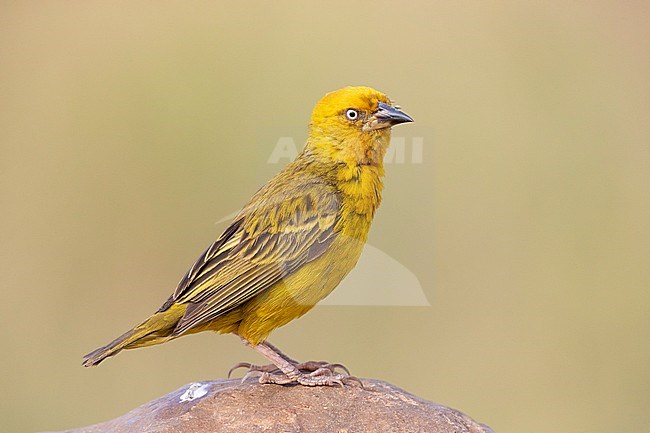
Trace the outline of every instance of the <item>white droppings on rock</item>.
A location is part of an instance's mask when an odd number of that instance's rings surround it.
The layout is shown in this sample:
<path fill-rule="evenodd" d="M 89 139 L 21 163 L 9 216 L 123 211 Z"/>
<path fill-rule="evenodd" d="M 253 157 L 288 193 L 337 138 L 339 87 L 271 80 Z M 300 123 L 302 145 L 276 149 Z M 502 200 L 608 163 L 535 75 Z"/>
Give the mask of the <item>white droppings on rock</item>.
<path fill-rule="evenodd" d="M 196 382 L 191 384 L 184 393 L 180 396 L 179 400 L 182 404 L 182 402 L 188 402 L 204 396 L 208 393 L 209 384 L 203 384 L 199 382 Z"/>

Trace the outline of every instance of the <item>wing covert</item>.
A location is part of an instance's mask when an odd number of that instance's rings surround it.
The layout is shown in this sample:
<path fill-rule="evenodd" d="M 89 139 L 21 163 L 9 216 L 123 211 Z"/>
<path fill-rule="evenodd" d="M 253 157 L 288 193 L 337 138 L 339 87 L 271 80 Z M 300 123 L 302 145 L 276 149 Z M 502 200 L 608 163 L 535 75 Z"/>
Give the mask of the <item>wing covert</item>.
<path fill-rule="evenodd" d="M 173 302 L 190 304 L 175 329 L 174 335 L 179 335 L 198 325 L 214 319 L 272 286 L 322 254 L 337 235 L 335 228 L 339 217 L 340 201 L 337 192 L 327 184 L 313 183 L 294 188 L 281 187 L 274 191 L 264 191 L 269 185 L 258 192 L 221 236 L 203 253 L 181 281 L 173 296 Z"/>

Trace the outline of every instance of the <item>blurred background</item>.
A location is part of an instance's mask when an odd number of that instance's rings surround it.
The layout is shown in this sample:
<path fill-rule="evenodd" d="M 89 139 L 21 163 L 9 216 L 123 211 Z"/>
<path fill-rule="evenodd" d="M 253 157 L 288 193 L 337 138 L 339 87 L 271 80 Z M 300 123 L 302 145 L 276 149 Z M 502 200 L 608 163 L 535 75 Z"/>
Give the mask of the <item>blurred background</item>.
<path fill-rule="evenodd" d="M 459 409 L 501 433 L 644 432 L 650 422 L 650 98 L 650 3 L 642 1 L 616 2 L 335 2 L 324 5 L 288 2 L 1 2 L 0 9 L 0 260 L 1 284 L 0 431 L 16 433 L 66 429 L 107 420 L 193 381 L 223 377 L 234 362 L 263 360 L 234 337 L 203 333 L 152 348 L 124 352 L 94 369 L 81 368 L 81 356 L 135 325 L 159 307 L 194 260 L 228 223 L 220 219 L 235 211 L 288 160 L 270 157 L 286 136 L 302 145 L 313 104 L 327 92 L 346 85 L 369 85 L 384 91 L 417 121 L 394 129 L 405 155 L 387 163 L 386 190 L 368 243 L 416 276 L 426 301 L 412 305 L 323 305 L 274 333 L 270 340 L 298 359 L 325 359 L 344 363 L 358 376 L 384 379 L 420 396 Z M 354 278 L 363 281 L 382 269 L 369 260 Z"/>

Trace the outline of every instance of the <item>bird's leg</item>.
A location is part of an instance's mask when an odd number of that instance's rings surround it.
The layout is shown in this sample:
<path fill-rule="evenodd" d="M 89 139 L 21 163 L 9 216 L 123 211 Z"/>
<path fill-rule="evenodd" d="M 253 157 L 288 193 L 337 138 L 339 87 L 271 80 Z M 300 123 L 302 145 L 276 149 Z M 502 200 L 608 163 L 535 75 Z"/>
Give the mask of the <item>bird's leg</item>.
<path fill-rule="evenodd" d="M 345 365 L 338 363 L 332 363 L 325 361 L 313 361 L 299 362 L 285 354 L 278 348 L 266 340 L 265 344 L 278 355 L 302 371 L 311 373 L 324 368 L 330 370 L 333 374 L 336 369 L 342 369 L 349 377 L 350 371 Z M 271 373 L 276 372 L 280 372 L 279 368 L 274 364 L 258 365 L 246 362 L 241 362 L 234 365 L 228 372 L 228 376 L 229 378 L 234 370 L 241 368 L 246 368 L 248 371 L 244 378 L 251 376 L 251 373 L 262 373 L 266 372 Z M 252 346 L 245 338 L 240 337 L 243 343 L 248 346 Z"/>
<path fill-rule="evenodd" d="M 250 373 L 278 372 L 280 371 L 275 364 L 259 365 L 254 364 L 246 362 L 241 362 L 236 364 L 230 369 L 228 373 L 228 377 L 230 377 L 233 371 L 240 368 L 244 368 L 248 369 L 248 373 L 244 376 L 244 380 L 252 374 Z M 267 345 L 280 356 L 287 361 L 297 366 L 299 363 L 283 353 L 276 347 L 270 343 L 266 342 Z M 252 346 L 249 341 L 244 338 L 240 336 L 240 338 L 244 344 L 248 346 Z"/>
<path fill-rule="evenodd" d="M 343 386 L 343 381 L 351 377 L 336 373 L 328 368 L 319 368 L 311 372 L 303 372 L 297 366 L 301 364 L 295 364 L 284 358 L 281 354 L 276 352 L 275 347 L 269 346 L 265 341 L 253 347 L 253 348 L 276 365 L 282 374 L 271 372 L 262 372 L 259 379 L 259 383 L 267 383 L 282 384 L 297 383 L 307 386 L 327 386 L 338 385 Z"/>
<path fill-rule="evenodd" d="M 286 360 L 295 365 L 297 365 L 299 361 L 296 361 L 287 355 L 285 354 L 279 349 L 278 348 L 267 341 L 263 342 L 272 350 L 277 354 Z"/>
<path fill-rule="evenodd" d="M 263 342 L 272 350 L 277 354 L 292 364 L 297 368 L 302 371 L 313 372 L 319 369 L 324 368 L 330 369 L 333 373 L 335 369 L 339 368 L 346 372 L 347 375 L 350 375 L 348 368 L 342 364 L 338 363 L 330 363 L 326 361 L 313 361 L 299 362 L 285 354 L 276 346 L 267 341 Z"/>
<path fill-rule="evenodd" d="M 259 382 L 281 384 L 297 383 L 308 386 L 331 385 L 338 384 L 342 386 L 346 381 L 356 381 L 361 383 L 357 378 L 350 376 L 346 366 L 319 361 L 311 361 L 300 363 L 281 352 L 278 348 L 267 342 L 263 342 L 254 346 L 242 337 L 242 340 L 272 362 L 272 364 L 261 366 L 244 363 L 237 364 L 230 372 L 239 367 L 245 367 L 249 369 L 244 379 L 254 374 L 259 375 Z M 337 374 L 335 368 L 340 368 L 346 371 L 347 375 Z"/>

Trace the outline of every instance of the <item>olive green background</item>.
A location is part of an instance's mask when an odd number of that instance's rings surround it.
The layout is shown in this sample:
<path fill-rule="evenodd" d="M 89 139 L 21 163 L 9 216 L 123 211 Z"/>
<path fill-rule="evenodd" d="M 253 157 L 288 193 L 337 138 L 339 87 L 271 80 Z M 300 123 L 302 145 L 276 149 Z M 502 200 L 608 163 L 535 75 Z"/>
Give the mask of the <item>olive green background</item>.
<path fill-rule="evenodd" d="M 342 361 L 358 376 L 384 379 L 423 397 L 461 409 L 501 433 L 641 432 L 650 424 L 650 48 L 650 7 L 648 2 L 336 2 L 325 5 L 293 2 L 12 2 L 0 2 L 0 338 L 0 431 L 10 433 L 65 429 L 106 420 L 192 381 L 222 377 L 236 361 L 262 361 L 235 336 L 194 335 L 157 347 L 125 352 L 92 370 L 80 367 L 82 355 L 122 333 L 158 308 L 193 261 L 226 225 L 215 222 L 237 209 L 283 165 L 267 162 L 280 137 L 291 137 L 302 144 L 312 106 L 324 93 L 349 84 L 373 85 L 395 99 L 417 122 L 394 129 L 407 146 L 421 138 L 424 148 L 421 161 L 388 164 L 384 202 L 375 219 L 369 242 L 417 275 L 431 307 L 322 306 L 274 333 L 271 340 L 296 358 Z"/>

